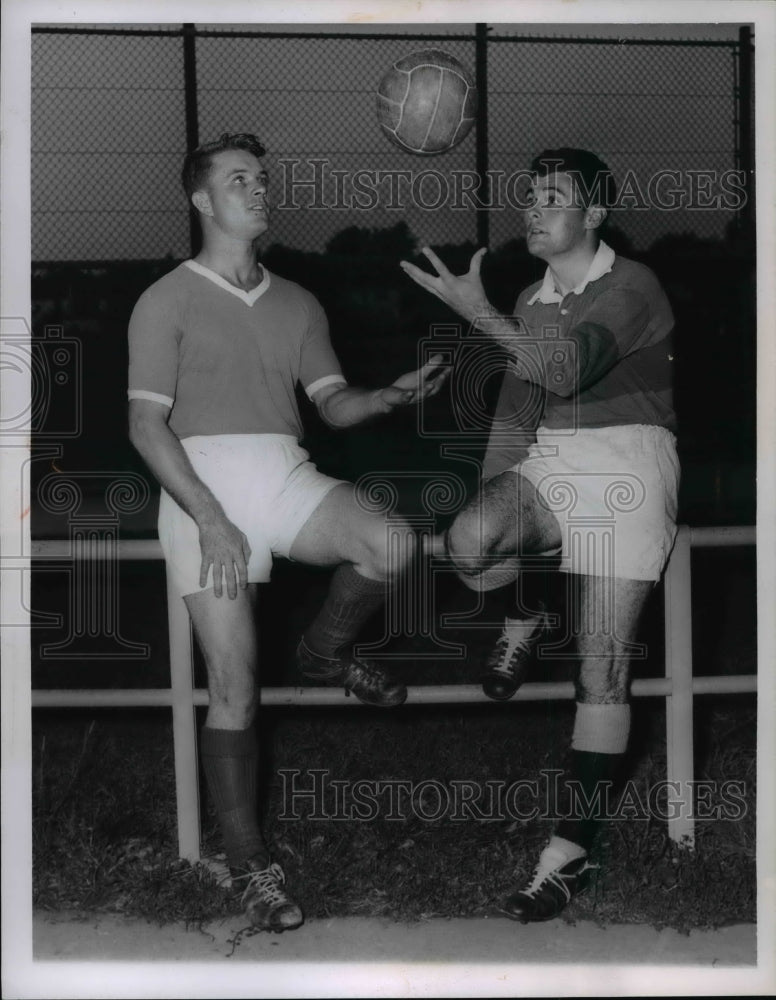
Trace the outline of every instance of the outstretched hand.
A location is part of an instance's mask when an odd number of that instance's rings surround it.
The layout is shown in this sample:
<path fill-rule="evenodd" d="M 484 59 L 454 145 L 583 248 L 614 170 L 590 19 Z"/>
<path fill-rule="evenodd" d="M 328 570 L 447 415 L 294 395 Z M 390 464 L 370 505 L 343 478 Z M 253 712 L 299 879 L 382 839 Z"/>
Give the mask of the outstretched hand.
<path fill-rule="evenodd" d="M 417 403 L 438 393 L 450 373 L 449 364 L 445 363 L 442 355 L 438 354 L 431 357 L 428 362 L 419 369 L 400 376 L 389 386 L 379 390 L 378 397 L 387 412 L 398 406 Z"/>
<path fill-rule="evenodd" d="M 487 249 L 482 247 L 473 254 L 468 272 L 462 275 L 453 275 L 436 254 L 428 247 L 423 247 L 422 252 L 436 270 L 436 276 L 406 261 L 399 262 L 401 269 L 421 287 L 435 295 L 465 319 L 470 322 L 487 313 L 490 306 L 480 276 L 481 263 Z"/>

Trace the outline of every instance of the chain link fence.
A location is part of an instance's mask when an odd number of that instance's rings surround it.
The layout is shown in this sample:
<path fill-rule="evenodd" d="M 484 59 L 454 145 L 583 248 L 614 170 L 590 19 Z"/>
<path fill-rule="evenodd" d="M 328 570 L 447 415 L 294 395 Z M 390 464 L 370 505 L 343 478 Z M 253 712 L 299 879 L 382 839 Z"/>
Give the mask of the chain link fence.
<path fill-rule="evenodd" d="M 193 137 L 205 142 L 224 131 L 255 131 L 267 146 L 275 213 L 270 239 L 292 249 L 321 252 L 336 234 L 352 226 L 383 230 L 404 221 L 420 244 L 472 244 L 488 232 L 491 248 L 522 237 L 520 173 L 539 150 L 554 145 L 580 145 L 598 152 L 611 165 L 621 185 L 621 205 L 612 218 L 623 240 L 641 251 L 669 233 L 722 239 L 741 209 L 741 188 L 733 171 L 741 164 L 738 143 L 737 43 L 520 37 L 499 33 L 488 38 L 478 64 L 487 66 L 483 99 L 487 119 L 452 151 L 435 157 L 417 157 L 391 144 L 376 124 L 374 95 L 382 74 L 397 59 L 418 48 L 441 47 L 473 70 L 479 55 L 473 26 L 461 26 L 460 34 L 345 35 L 334 32 L 263 32 L 238 29 L 189 28 L 190 49 L 183 26 L 161 29 L 32 29 L 32 253 L 34 262 L 181 259 L 190 253 L 187 207 L 179 183 L 180 162 Z M 483 164 L 490 179 L 490 203 L 478 213 L 461 193 Z"/>
<path fill-rule="evenodd" d="M 664 235 L 686 232 L 709 238 L 721 238 L 735 215 L 738 199 L 724 188 L 735 186 L 736 115 L 734 46 L 654 43 L 608 40 L 558 42 L 502 38 L 489 44 L 488 62 L 489 169 L 508 173 L 546 147 L 573 146 L 594 150 L 612 168 L 620 190 L 619 206 L 610 219 L 641 250 Z M 516 225 L 508 212 L 495 212 L 491 222 L 491 237 L 496 244 L 509 237 Z"/>

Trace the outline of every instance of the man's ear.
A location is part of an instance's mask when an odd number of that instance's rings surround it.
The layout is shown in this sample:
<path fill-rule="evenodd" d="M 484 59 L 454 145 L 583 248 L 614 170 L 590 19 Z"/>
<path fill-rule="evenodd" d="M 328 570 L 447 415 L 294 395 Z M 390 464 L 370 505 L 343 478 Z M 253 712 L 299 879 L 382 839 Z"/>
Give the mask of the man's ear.
<path fill-rule="evenodd" d="M 585 219 L 585 228 L 590 229 L 596 229 L 600 227 L 606 219 L 608 212 L 606 208 L 599 206 L 591 206 L 586 210 Z"/>
<path fill-rule="evenodd" d="M 209 196 L 205 190 L 197 190 L 192 195 L 191 199 L 194 206 L 202 215 L 211 216 L 214 214 Z"/>

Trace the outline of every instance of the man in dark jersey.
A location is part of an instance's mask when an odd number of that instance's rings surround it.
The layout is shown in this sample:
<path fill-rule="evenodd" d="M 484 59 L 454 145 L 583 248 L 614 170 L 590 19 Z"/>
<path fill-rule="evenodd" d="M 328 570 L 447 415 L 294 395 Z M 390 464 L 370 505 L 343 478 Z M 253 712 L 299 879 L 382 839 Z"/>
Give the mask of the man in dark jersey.
<path fill-rule="evenodd" d="M 298 926 L 304 920 L 300 908 L 285 891 L 283 870 L 270 859 L 257 819 L 257 749 L 254 722 L 258 700 L 255 610 L 258 583 L 268 581 L 274 554 L 309 564 L 336 567 L 324 606 L 302 638 L 296 658 L 304 677 L 339 685 L 369 705 L 390 706 L 404 702 L 407 689 L 373 663 L 354 657 L 351 647 L 362 624 L 379 609 L 414 551 L 411 529 L 392 518 L 390 537 L 383 517 L 359 506 L 352 485 L 320 474 L 299 444 L 302 428 L 294 387 L 300 383 L 324 420 L 333 427 L 347 427 L 437 393 L 446 374 L 436 359 L 380 390 L 349 388 L 329 340 L 326 318 L 316 299 L 303 288 L 270 272 L 257 262 L 256 242 L 268 229 L 267 181 L 261 144 L 250 134 L 227 134 L 187 155 L 183 170 L 184 189 L 198 213 L 203 239 L 201 251 L 150 287 L 138 300 L 129 327 L 130 438 L 162 485 L 158 531 L 171 579 L 185 600 L 208 669 L 209 707 L 200 742 L 203 766 L 219 820 L 234 885 L 242 890 L 247 913 L 258 928 L 280 931 Z"/>
<path fill-rule="evenodd" d="M 672 311 L 657 278 L 643 265 L 615 255 L 599 236 L 616 193 L 612 173 L 596 155 L 583 150 L 564 148 L 543 151 L 531 164 L 531 196 L 526 213 L 528 251 L 548 264 L 543 280 L 522 291 L 512 317 L 500 316 L 487 299 L 479 275 L 484 250 L 476 251 L 467 274 L 455 277 L 429 248 L 423 250 L 437 274 L 402 261 L 404 272 L 509 352 L 510 362 L 496 411 L 500 418 L 525 405 L 526 389 L 544 394 L 543 414 L 533 442 L 522 460 L 486 480 L 446 533 L 445 547 L 464 583 L 481 592 L 511 585 L 513 606 L 487 664 L 482 687 L 491 698 L 510 699 L 524 679 L 529 658 L 548 622 L 547 608 L 530 593 L 531 556 L 558 551 L 572 604 L 572 631 L 580 664 L 576 681 L 576 711 L 566 789 L 594 808 L 571 808 L 542 853 L 530 884 L 511 891 L 500 904 L 504 913 L 523 922 L 550 919 L 558 914 L 581 886 L 596 828 L 596 795 L 614 781 L 625 752 L 630 728 L 629 667 L 642 610 L 668 559 L 675 536 L 679 471 L 672 400 Z M 503 439 L 494 441 L 490 457 L 503 450 Z"/>

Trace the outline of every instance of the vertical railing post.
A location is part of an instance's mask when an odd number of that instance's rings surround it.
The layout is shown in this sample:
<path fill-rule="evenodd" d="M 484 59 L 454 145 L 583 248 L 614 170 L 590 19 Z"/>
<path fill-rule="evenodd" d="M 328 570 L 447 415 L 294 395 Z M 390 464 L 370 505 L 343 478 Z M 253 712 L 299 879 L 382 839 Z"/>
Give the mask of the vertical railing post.
<path fill-rule="evenodd" d="M 201 839 L 199 801 L 199 785 L 193 674 L 193 646 L 190 619 L 184 602 L 174 587 L 168 573 L 167 590 L 173 732 L 179 856 L 192 862 L 199 860 Z"/>
<path fill-rule="evenodd" d="M 667 796 L 668 832 L 671 839 L 689 848 L 694 847 L 693 793 L 694 762 L 693 731 L 691 557 L 691 534 L 688 526 L 681 526 L 678 531 L 676 542 L 665 575 L 665 645 L 666 677 L 671 680 L 671 690 L 666 699 L 667 770 L 668 790 Z"/>

